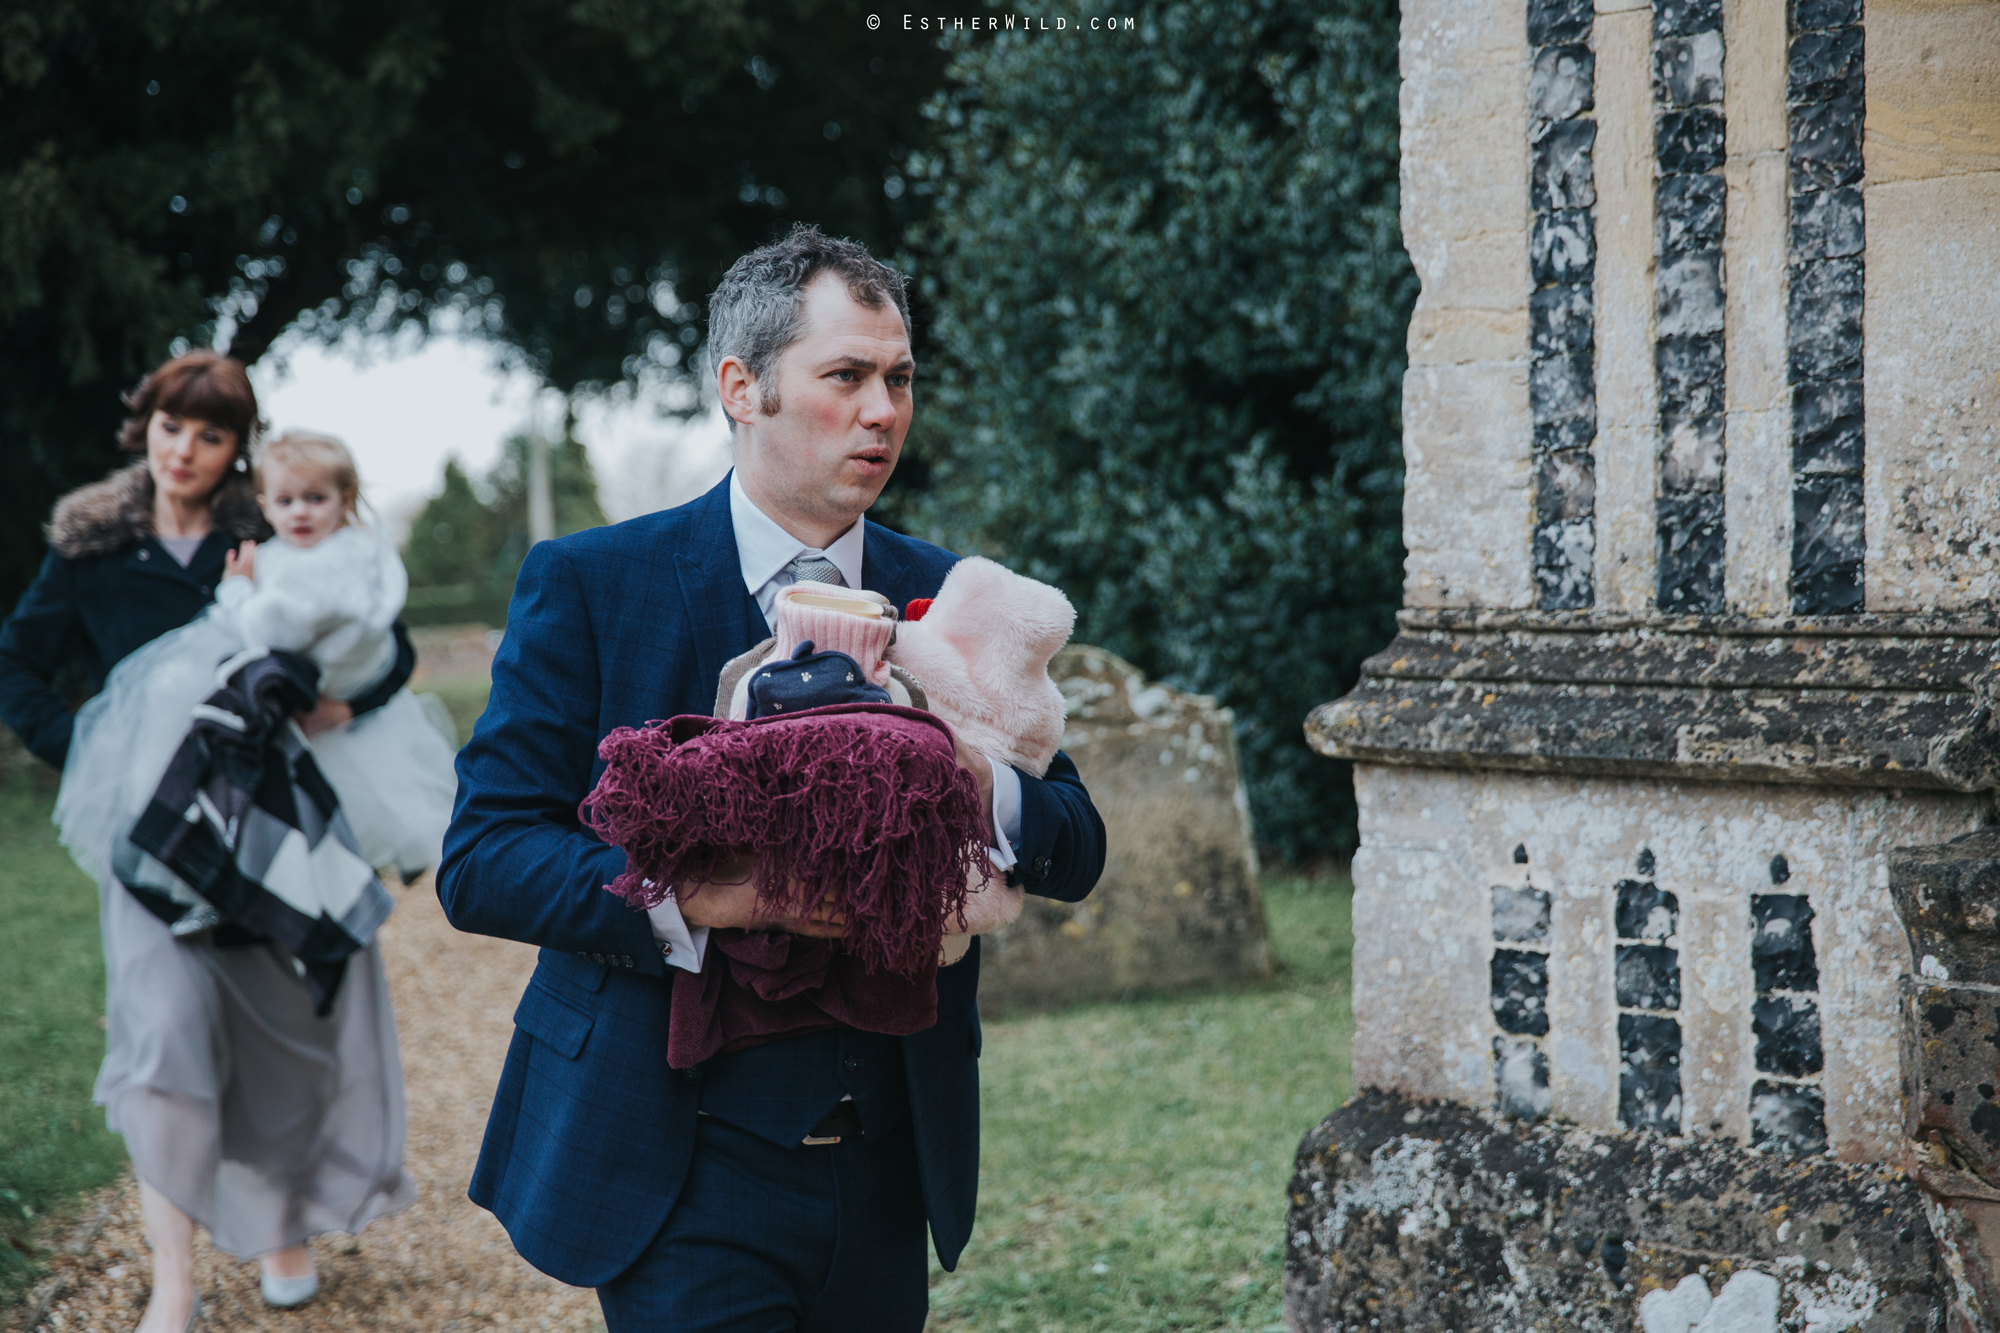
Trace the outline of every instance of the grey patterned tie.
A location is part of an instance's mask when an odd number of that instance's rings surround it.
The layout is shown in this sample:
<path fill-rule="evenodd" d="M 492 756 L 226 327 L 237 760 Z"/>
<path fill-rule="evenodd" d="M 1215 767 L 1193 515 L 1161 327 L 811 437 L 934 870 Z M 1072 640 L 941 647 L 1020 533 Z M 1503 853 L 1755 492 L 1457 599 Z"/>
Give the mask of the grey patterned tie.
<path fill-rule="evenodd" d="M 786 568 L 796 583 L 820 583 L 846 587 L 844 578 L 836 564 L 823 556 L 801 556 L 789 562 Z"/>

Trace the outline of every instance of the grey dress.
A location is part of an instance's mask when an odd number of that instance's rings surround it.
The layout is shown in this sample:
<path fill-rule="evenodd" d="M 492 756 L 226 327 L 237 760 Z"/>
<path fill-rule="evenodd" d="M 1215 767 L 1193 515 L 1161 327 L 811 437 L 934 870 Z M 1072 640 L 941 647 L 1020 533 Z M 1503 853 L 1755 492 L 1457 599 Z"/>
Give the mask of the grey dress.
<path fill-rule="evenodd" d="M 107 983 L 107 1053 L 93 1094 L 113 1130 L 123 1134 L 137 1175 L 206 1228 L 220 1250 L 247 1259 L 329 1231 L 351 1232 L 412 1202 L 415 1189 L 402 1167 L 406 1119 L 400 1055 L 379 944 L 353 954 L 331 1015 L 316 1018 L 310 995 L 277 945 L 217 947 L 206 932 L 178 939 L 115 880 L 100 886 Z"/>

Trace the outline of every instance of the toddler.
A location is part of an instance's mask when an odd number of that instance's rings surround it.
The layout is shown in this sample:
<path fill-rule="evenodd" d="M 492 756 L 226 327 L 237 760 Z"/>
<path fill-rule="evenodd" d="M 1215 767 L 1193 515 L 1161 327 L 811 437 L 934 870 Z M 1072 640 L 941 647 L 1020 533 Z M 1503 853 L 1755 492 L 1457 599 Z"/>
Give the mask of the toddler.
<path fill-rule="evenodd" d="M 258 455 L 259 501 L 277 536 L 229 555 L 217 594 L 218 614 L 231 617 L 245 645 L 301 651 L 321 667 L 321 696 L 338 702 L 361 694 L 391 670 L 397 651 L 391 628 L 407 597 L 407 575 L 394 548 L 376 531 L 358 521 L 358 471 L 345 445 L 329 437 L 293 432 L 271 441 Z M 407 879 L 436 866 L 455 793 L 454 752 L 417 698 L 404 688 L 379 709 L 316 735 L 310 742 L 316 761 L 335 791 L 362 854 L 372 865 L 391 868 Z"/>

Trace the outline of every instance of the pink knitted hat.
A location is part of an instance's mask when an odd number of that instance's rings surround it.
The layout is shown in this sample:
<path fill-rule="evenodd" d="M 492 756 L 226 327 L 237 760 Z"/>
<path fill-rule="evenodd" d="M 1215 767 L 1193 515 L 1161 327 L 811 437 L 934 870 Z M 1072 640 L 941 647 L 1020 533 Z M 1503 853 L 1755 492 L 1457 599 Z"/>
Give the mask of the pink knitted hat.
<path fill-rule="evenodd" d="M 773 660 L 789 659 L 800 643 L 810 639 L 818 651 L 835 651 L 847 654 L 860 664 L 871 683 L 886 687 L 890 667 L 884 657 L 896 625 L 892 613 L 871 595 L 858 595 L 846 589 L 820 584 L 796 584 L 780 591 L 775 609 L 777 639 L 771 656 Z M 836 600 L 854 605 L 859 613 L 808 603 L 823 600 Z M 867 609 L 880 612 L 869 616 Z"/>

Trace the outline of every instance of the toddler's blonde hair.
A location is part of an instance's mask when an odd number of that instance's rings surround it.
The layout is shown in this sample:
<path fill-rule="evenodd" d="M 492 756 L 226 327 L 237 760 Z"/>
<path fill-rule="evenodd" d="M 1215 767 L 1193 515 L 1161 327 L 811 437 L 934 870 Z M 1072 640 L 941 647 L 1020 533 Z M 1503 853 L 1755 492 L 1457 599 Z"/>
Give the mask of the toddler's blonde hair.
<path fill-rule="evenodd" d="M 279 467 L 319 477 L 339 492 L 351 521 L 358 517 L 361 499 L 357 465 L 346 445 L 335 437 L 306 431 L 288 431 L 260 445 L 256 453 L 255 468 L 259 493 L 263 491 L 269 469 Z"/>

